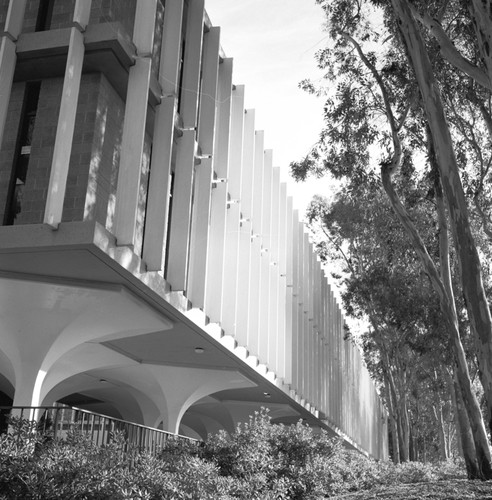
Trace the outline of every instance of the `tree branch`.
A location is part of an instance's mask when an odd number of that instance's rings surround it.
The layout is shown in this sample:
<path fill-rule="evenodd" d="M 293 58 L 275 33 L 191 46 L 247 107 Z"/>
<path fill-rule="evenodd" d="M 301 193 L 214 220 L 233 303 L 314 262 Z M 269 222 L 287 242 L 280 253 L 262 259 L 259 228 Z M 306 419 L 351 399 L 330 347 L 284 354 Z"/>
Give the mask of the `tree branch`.
<path fill-rule="evenodd" d="M 492 83 L 488 74 L 483 71 L 466 58 L 460 53 L 447 34 L 438 19 L 433 18 L 426 12 L 422 16 L 411 3 L 407 2 L 412 14 L 429 32 L 437 41 L 439 44 L 441 55 L 451 64 L 458 69 L 464 72 L 480 85 L 485 88 L 492 91 Z"/>

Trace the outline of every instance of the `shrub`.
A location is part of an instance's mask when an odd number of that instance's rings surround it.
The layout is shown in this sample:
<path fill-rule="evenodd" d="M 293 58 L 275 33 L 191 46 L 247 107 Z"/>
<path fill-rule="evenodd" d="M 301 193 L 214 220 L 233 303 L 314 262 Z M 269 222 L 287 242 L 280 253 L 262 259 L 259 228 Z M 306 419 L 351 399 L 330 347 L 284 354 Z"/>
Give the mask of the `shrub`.
<path fill-rule="evenodd" d="M 157 499 L 242 500 L 312 500 L 326 498 L 331 495 L 370 489 L 379 485 L 396 485 L 402 483 L 433 481 L 437 479 L 464 477 L 462 465 L 450 462 L 438 465 L 411 462 L 396 466 L 388 462 L 376 462 L 356 452 L 345 449 L 339 439 L 330 438 L 325 432 L 317 433 L 302 423 L 292 426 L 272 425 L 267 410 L 254 413 L 247 424 L 239 425 L 233 434 L 220 433 L 199 446 L 192 442 L 169 439 L 158 457 L 129 448 L 122 434 L 115 433 L 110 443 L 103 447 L 96 447 L 89 437 L 79 432 L 69 433 L 64 440 L 52 440 L 49 435 L 40 435 L 31 423 L 15 419 L 11 420 L 9 434 L 0 436 L 0 499 L 112 499 L 152 500 Z"/>

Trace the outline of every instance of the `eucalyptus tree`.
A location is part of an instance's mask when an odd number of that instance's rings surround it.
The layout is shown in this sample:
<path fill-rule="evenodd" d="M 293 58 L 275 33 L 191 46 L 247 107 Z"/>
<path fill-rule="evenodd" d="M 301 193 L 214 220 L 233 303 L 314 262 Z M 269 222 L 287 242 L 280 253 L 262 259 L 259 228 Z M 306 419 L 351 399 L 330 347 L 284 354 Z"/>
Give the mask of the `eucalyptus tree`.
<path fill-rule="evenodd" d="M 456 140 L 451 131 L 441 90 L 452 92 L 466 80 L 472 79 L 484 95 L 490 96 L 488 85 L 490 61 L 486 49 L 489 38 L 490 11 L 483 20 L 476 17 L 483 13 L 477 0 L 467 7 L 468 2 L 453 1 L 413 2 L 406 0 L 318 0 L 325 12 L 332 46 L 320 52 L 319 63 L 337 90 L 328 93 L 325 109 L 326 126 L 316 148 L 302 161 L 292 165 L 292 173 L 300 179 L 309 171 L 330 170 L 333 175 L 348 178 L 353 186 L 366 181 L 377 170 L 391 205 L 410 238 L 414 249 L 437 295 L 453 348 L 456 375 L 472 435 L 476 459 L 473 475 L 488 478 L 492 477 L 492 468 L 489 444 L 478 401 L 471 385 L 468 367 L 460 335 L 458 312 L 452 283 L 449 257 L 448 222 L 452 235 L 459 268 L 460 279 L 471 330 L 475 338 L 474 348 L 486 402 L 488 427 L 492 429 L 492 321 L 483 282 L 478 250 L 472 232 L 469 213 L 456 153 Z M 395 185 L 395 179 L 407 163 L 420 165 L 416 172 L 428 170 L 434 178 L 434 192 L 439 234 L 438 255 L 430 253 Z M 376 146 L 383 153 L 377 166 L 370 160 Z M 445 33 L 455 44 L 454 50 L 443 43 Z M 441 28 L 429 27 L 429 19 L 438 20 Z M 458 58 L 459 48 L 466 45 L 468 53 Z M 304 82 L 305 89 L 315 90 L 310 82 Z M 489 110 L 489 101 L 482 101 L 485 109 Z"/>
<path fill-rule="evenodd" d="M 466 199 L 461 180 L 454 142 L 448 125 L 444 104 L 424 36 L 418 23 L 421 18 L 419 9 L 420 5 L 401 0 L 392 0 L 391 3 L 407 53 L 407 57 L 416 77 L 435 154 L 435 160 L 441 176 L 441 180 L 448 207 L 449 219 L 454 242 L 460 265 L 460 274 L 472 331 L 476 336 L 476 353 L 479 364 L 481 379 L 487 401 L 487 405 L 489 429 L 492 429 L 492 319 L 483 283 L 480 259 L 471 229 Z M 441 52 L 449 62 L 462 71 L 464 78 L 471 78 L 490 93 L 491 86 L 492 62 L 490 51 L 492 28 L 491 8 L 490 3 L 479 0 L 472 0 L 468 2 L 442 2 L 431 26 L 438 35 Z M 454 14 L 465 20 L 467 25 L 460 40 L 471 44 L 471 54 L 475 60 L 471 60 L 458 50 L 442 26 L 442 22 Z M 431 17 L 428 6 L 423 4 L 423 18 Z M 439 23 L 442 29 L 436 28 Z"/>
<path fill-rule="evenodd" d="M 443 443 L 436 441 L 435 459 L 438 446 L 445 452 L 449 447 L 445 442 L 443 411 L 446 401 L 450 401 L 448 386 L 442 387 L 434 381 L 436 372 L 445 372 L 449 357 L 448 339 L 443 335 L 441 317 L 436 296 L 425 274 L 420 272 L 419 263 L 407 236 L 393 213 L 380 184 L 374 179 L 366 183 L 340 190 L 331 204 L 320 198 L 315 198 L 308 209 L 308 220 L 313 230 L 321 235 L 318 244 L 321 256 L 332 264 L 337 261 L 339 270 L 334 276 L 339 282 L 345 309 L 349 316 L 368 320 L 369 326 L 358 339 L 367 365 L 374 379 L 378 381 L 389 415 L 392 457 L 395 463 L 424 456 L 425 435 L 431 426 L 434 434 Z M 403 191 L 413 206 L 412 214 L 426 233 L 426 239 L 435 240 L 433 228 L 423 223 L 433 217 L 431 201 L 425 199 L 426 194 L 424 189 L 409 189 L 408 182 Z M 423 394 L 432 387 L 434 394 L 427 399 Z M 429 425 L 423 424 L 424 419 L 433 423 Z"/>

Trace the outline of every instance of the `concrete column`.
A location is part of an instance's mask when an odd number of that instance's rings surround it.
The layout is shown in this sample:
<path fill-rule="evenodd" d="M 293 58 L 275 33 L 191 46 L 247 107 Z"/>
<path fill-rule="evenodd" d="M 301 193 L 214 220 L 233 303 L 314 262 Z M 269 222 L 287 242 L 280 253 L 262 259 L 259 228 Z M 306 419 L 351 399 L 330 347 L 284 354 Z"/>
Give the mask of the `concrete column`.
<path fill-rule="evenodd" d="M 300 359 L 299 346 L 301 331 L 299 328 L 300 306 L 300 267 L 299 267 L 301 247 L 299 237 L 298 222 L 298 211 L 294 209 L 291 229 L 292 233 L 292 259 L 290 264 L 288 260 L 288 265 L 287 270 L 292 265 L 292 272 L 291 276 L 292 284 L 292 348 L 293 352 L 292 361 L 292 380 L 293 388 L 299 392 L 301 390 L 299 373 L 301 364 Z M 286 277 L 289 281 L 289 272 Z"/>
<path fill-rule="evenodd" d="M 244 86 L 237 86 L 232 90 L 231 107 L 231 121 L 229 159 L 229 170 L 227 186 L 228 195 L 225 226 L 225 257 L 223 260 L 222 293 L 221 314 L 221 323 L 224 329 L 231 335 L 235 335 L 237 331 L 236 325 L 238 277 L 239 273 L 239 250 L 241 218 L 242 205 L 240 201 L 242 193 L 242 177 L 243 141 L 245 114 L 244 107 Z M 237 340 L 245 347 L 246 343 L 245 335 Z"/>
<path fill-rule="evenodd" d="M 162 91 L 161 103 L 156 106 L 152 154 L 150 171 L 146 217 L 146 228 L 144 239 L 143 257 L 146 263 L 148 271 L 162 271 L 164 267 L 164 258 L 166 251 L 166 242 L 169 211 L 170 181 L 175 122 L 177 109 L 179 70 L 181 55 L 183 0 L 174 0 L 166 5 L 164 20 L 159 73 L 159 81 Z"/>
<path fill-rule="evenodd" d="M 181 92 L 180 112 L 184 128 L 194 128 L 197 124 L 197 118 L 198 104 L 200 92 L 200 81 L 204 19 L 204 0 L 190 0 L 188 3 L 188 11 L 183 66 L 183 74 Z"/>
<path fill-rule="evenodd" d="M 250 354 L 258 356 L 257 348 L 249 343 L 248 337 L 250 313 L 249 314 L 250 268 L 252 226 L 253 182 L 255 147 L 254 114 L 254 110 L 246 110 L 244 118 L 242 168 L 240 205 L 241 213 L 241 221 L 239 235 L 239 251 L 237 271 L 237 280 L 235 318 L 237 340 L 241 344 L 247 346 Z"/>
<path fill-rule="evenodd" d="M 269 308 L 269 345 L 268 349 L 269 357 L 269 361 L 275 369 L 279 377 L 283 378 L 285 374 L 285 346 L 284 327 L 281 323 L 279 296 L 280 285 L 279 244 L 281 228 L 285 223 L 285 212 L 280 217 L 280 169 L 277 167 L 272 170 L 271 206 L 271 221 L 270 234 L 271 232 L 270 257 L 269 261 L 270 267 L 270 280 L 269 284 L 271 300 L 271 304 Z"/>
<path fill-rule="evenodd" d="M 280 258 L 279 259 L 280 264 L 279 319 L 279 329 L 280 333 L 284 332 L 282 341 L 285 343 L 285 367 L 284 380 L 286 384 L 292 384 L 293 368 L 293 299 L 292 276 L 292 261 L 293 237 L 292 233 L 293 219 L 292 197 L 287 197 L 287 188 L 285 183 L 281 184 L 281 204 L 280 213 L 285 215 L 285 223 L 281 225 L 281 231 L 279 245 Z"/>
<path fill-rule="evenodd" d="M 262 195 L 264 176 L 264 131 L 255 131 L 253 195 L 252 200 L 252 232 L 250 244 L 251 248 L 250 253 L 249 265 L 250 269 L 249 278 L 249 289 L 248 340 L 247 344 L 253 353 L 261 357 L 262 361 L 266 363 L 265 353 L 263 344 L 260 352 L 259 317 L 260 296 L 261 290 L 260 284 L 261 268 L 262 215 L 263 203 Z"/>
<path fill-rule="evenodd" d="M 321 370 L 322 376 L 322 409 L 328 416 L 328 366 L 327 359 L 328 351 L 327 344 L 328 340 L 327 335 L 327 323 L 328 319 L 327 317 L 328 313 L 327 308 L 327 288 L 328 284 L 323 272 L 322 271 L 321 288 L 321 323 L 322 355 L 322 366 Z"/>
<path fill-rule="evenodd" d="M 317 256 L 314 250 L 314 247 L 311 243 L 312 255 L 311 259 L 312 261 L 312 284 L 313 308 L 311 312 L 312 316 L 312 328 L 314 365 L 313 374 L 314 387 L 313 400 L 317 408 L 319 408 L 319 352 L 319 338 L 317 320 L 317 302 L 319 298 L 319 291 L 317 286 L 319 279 L 319 271 L 317 259 Z"/>
<path fill-rule="evenodd" d="M 342 426 L 342 399 L 343 397 L 341 383 L 341 375 L 342 377 L 341 368 L 341 350 L 340 327 L 340 311 L 337 303 L 335 299 L 335 330 L 336 340 L 335 338 L 336 346 L 335 354 L 336 366 L 336 383 L 337 397 L 336 401 L 337 415 L 337 421 L 338 425 Z"/>
<path fill-rule="evenodd" d="M 303 359 L 302 373 L 303 385 L 303 396 L 306 400 L 310 399 L 310 390 L 311 388 L 309 384 L 312 350 L 310 330 L 309 313 L 310 288 L 309 285 L 309 263 L 310 259 L 309 246 L 309 240 L 303 223 L 300 223 L 301 239 L 301 244 L 303 248 L 302 269 L 302 316 L 303 338 L 302 344 L 300 347 L 304 354 Z"/>
<path fill-rule="evenodd" d="M 309 236 L 307 233 L 307 247 L 308 257 L 307 261 L 308 275 L 308 288 L 309 292 L 308 311 L 309 346 L 310 354 L 310 359 L 308 381 L 310 388 L 310 400 L 313 405 L 315 401 L 316 387 L 315 369 L 316 371 L 316 336 L 314 328 L 314 261 L 315 257 L 312 243 L 309 242 Z"/>
<path fill-rule="evenodd" d="M 84 38 L 81 31 L 84 30 L 90 16 L 91 1 L 83 2 L 79 0 L 76 3 L 73 20 L 75 25 L 71 31 L 61 101 L 56 133 L 44 218 L 44 222 L 57 229 L 62 219 L 63 206 L 70 160 L 75 122 L 84 56 Z"/>
<path fill-rule="evenodd" d="M 25 9 L 27 0 L 10 0 L 4 30 L 0 40 L 0 95 L 3 97 L 0 100 L 0 145 L 3 141 L 3 137 L 11 91 L 16 62 L 16 42 L 22 28 Z"/>
<path fill-rule="evenodd" d="M 332 415 L 331 397 L 332 393 L 332 386 L 331 382 L 332 374 L 331 372 L 333 363 L 332 357 L 331 342 L 331 311 L 330 296 L 331 288 L 327 280 L 325 284 L 326 288 L 326 303 L 325 310 L 326 308 L 325 329 L 325 342 L 327 373 L 327 414 L 331 419 Z"/>
<path fill-rule="evenodd" d="M 164 430 L 169 432 L 178 433 L 181 420 L 186 411 L 196 402 L 202 398 L 219 391 L 231 388 L 230 378 L 243 379 L 240 383 L 236 382 L 233 387 L 244 388 L 255 386 L 254 384 L 236 372 L 226 372 L 222 370 L 169 366 L 161 366 L 153 365 L 148 368 L 154 373 L 156 379 L 161 386 L 167 402 L 167 413 L 163 417 Z M 180 380 L 178 385 L 175 381 Z"/>
<path fill-rule="evenodd" d="M 189 236 L 191 221 L 191 206 L 196 143 L 194 128 L 183 131 L 177 142 L 172 213 L 169 240 L 168 262 L 166 278 L 174 291 L 186 291 L 188 267 Z"/>
<path fill-rule="evenodd" d="M 185 46 L 183 60 L 183 73 L 179 106 L 181 119 L 183 124 L 183 134 L 178 141 L 176 162 L 174 174 L 174 184 L 173 201 L 168 244 L 168 265 L 166 277 L 173 290 L 186 292 L 188 275 L 192 201 L 196 147 L 195 142 L 196 138 L 195 131 L 197 125 L 198 103 L 202 54 L 203 32 L 204 0 L 190 0 L 188 7 Z"/>
<path fill-rule="evenodd" d="M 273 274 L 271 263 L 274 258 L 272 254 L 272 246 L 273 242 L 272 231 L 273 225 L 271 220 L 272 216 L 272 177 L 273 173 L 272 168 L 273 158 L 271 150 L 265 150 L 263 157 L 263 180 L 261 221 L 260 280 L 259 309 L 259 341 L 261 358 L 267 363 L 270 369 L 276 370 L 276 336 L 272 336 L 272 331 L 270 327 L 270 317 L 273 313 L 274 301 L 272 294 L 270 279 L 270 275 Z M 278 221 L 275 221 L 275 227 L 278 227 Z"/>
<path fill-rule="evenodd" d="M 224 59 L 219 67 L 219 81 L 217 118 L 215 142 L 214 168 L 216 179 L 213 184 L 211 204 L 210 235 L 207 267 L 208 271 L 207 275 L 205 301 L 205 309 L 211 321 L 220 323 L 222 319 L 222 306 L 226 292 L 224 286 L 224 272 L 226 265 L 225 261 L 229 259 L 237 259 L 237 252 L 230 254 L 225 251 L 226 239 L 226 221 L 228 209 L 228 187 L 233 170 L 229 168 L 229 157 L 231 136 L 232 80 L 233 59 Z M 239 221 L 237 216 L 236 221 L 236 232 L 239 225 Z M 238 213 L 238 204 L 236 204 L 236 212 Z M 241 120 L 245 113 L 241 112 Z"/>
<path fill-rule="evenodd" d="M 153 38 L 157 0 L 138 0 L 135 20 L 133 41 L 137 49 L 137 54 L 134 65 L 130 68 L 128 82 L 122 138 L 120 163 L 118 173 L 118 179 L 115 212 L 115 234 L 118 245 L 134 247 L 136 236 L 136 226 L 140 189 L 140 179 L 145 137 L 149 87 L 151 73 Z"/>
<path fill-rule="evenodd" d="M 315 282 L 314 299 L 315 297 L 314 306 L 314 334 L 317 341 L 317 364 L 316 369 L 317 391 L 316 398 L 317 404 L 321 409 L 322 395 L 322 350 L 323 342 L 322 344 L 321 311 L 321 303 L 322 295 L 321 286 L 322 274 L 321 265 L 315 252 L 314 255 L 314 274 Z"/>
<path fill-rule="evenodd" d="M 339 425 L 337 411 L 338 410 L 337 403 L 338 394 L 337 377 L 337 372 L 338 368 L 337 357 L 336 328 L 336 315 L 334 295 L 332 290 L 330 290 L 331 325 L 330 357 L 331 359 L 331 377 L 332 397 L 331 401 L 332 417 L 333 421 L 338 425 Z"/>
<path fill-rule="evenodd" d="M 305 251 L 304 242 L 304 228 L 302 222 L 297 222 L 297 226 L 296 230 L 298 235 L 299 246 L 298 253 L 298 276 L 297 291 L 298 289 L 297 303 L 298 307 L 297 322 L 298 333 L 296 349 L 298 360 L 298 378 L 299 390 L 302 397 L 305 398 L 305 380 L 304 371 L 306 363 L 305 335 L 304 312 L 304 304 L 305 298 L 304 287 L 304 255 Z"/>
<path fill-rule="evenodd" d="M 214 165 L 214 148 L 218 75 L 219 65 L 220 29 L 212 27 L 204 36 L 204 42 L 202 72 L 202 79 L 198 131 L 198 143 L 201 161 L 196 166 L 195 173 L 190 245 L 188 288 L 188 297 L 196 308 L 204 309 L 205 299 L 208 251 L 209 247 L 209 227 L 211 208 L 211 196 Z"/>

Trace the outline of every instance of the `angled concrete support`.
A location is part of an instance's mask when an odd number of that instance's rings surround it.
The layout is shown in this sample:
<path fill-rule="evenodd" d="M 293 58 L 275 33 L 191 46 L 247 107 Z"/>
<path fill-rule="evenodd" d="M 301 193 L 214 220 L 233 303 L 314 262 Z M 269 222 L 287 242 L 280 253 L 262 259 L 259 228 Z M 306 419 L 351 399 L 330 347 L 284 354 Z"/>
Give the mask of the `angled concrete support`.
<path fill-rule="evenodd" d="M 254 384 L 236 372 L 226 372 L 222 370 L 199 368 L 160 366 L 153 365 L 149 367 L 162 388 L 168 405 L 166 415 L 162 415 L 164 430 L 171 432 L 178 433 L 181 420 L 186 411 L 199 400 L 216 392 L 234 387 L 238 388 L 255 386 Z"/>

